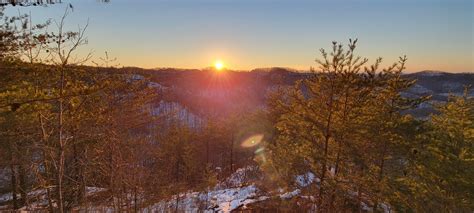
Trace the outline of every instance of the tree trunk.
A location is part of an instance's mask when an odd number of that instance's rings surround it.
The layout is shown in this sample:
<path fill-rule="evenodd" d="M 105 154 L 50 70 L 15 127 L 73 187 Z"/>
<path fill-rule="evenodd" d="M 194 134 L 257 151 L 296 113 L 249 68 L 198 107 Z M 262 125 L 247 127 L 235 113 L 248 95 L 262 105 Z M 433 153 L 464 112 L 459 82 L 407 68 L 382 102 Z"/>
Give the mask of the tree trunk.
<path fill-rule="evenodd" d="M 322 208 L 324 192 L 324 182 L 326 174 L 327 166 L 327 160 L 329 145 L 329 143 L 331 135 L 330 131 L 331 131 L 332 118 L 333 110 L 333 93 L 331 89 L 330 99 L 328 104 L 328 108 L 329 112 L 325 129 L 325 133 L 324 140 L 325 138 L 324 146 L 324 150 L 322 166 L 321 172 L 320 183 L 320 187 L 317 207 L 318 211 L 318 212 L 322 212 Z"/>
<path fill-rule="evenodd" d="M 336 143 L 338 144 L 336 158 L 334 172 L 335 184 L 334 189 L 331 194 L 330 203 L 330 209 L 333 209 L 334 205 L 334 201 L 336 197 L 336 193 L 335 191 L 337 188 L 338 180 L 337 176 L 341 165 L 339 164 L 342 164 L 341 159 L 340 160 L 342 154 L 344 142 L 344 131 L 342 131 L 337 138 L 339 138 Z M 348 104 L 349 92 L 349 88 L 346 88 L 345 92 L 343 112 L 342 121 L 341 127 L 345 129 L 345 127 L 347 124 L 347 118 L 349 109 Z"/>
<path fill-rule="evenodd" d="M 52 203 L 51 195 L 51 191 L 49 187 L 50 185 L 50 167 L 49 163 L 46 158 L 47 158 L 46 152 L 45 149 L 41 149 L 42 161 L 44 165 L 45 170 L 44 173 L 45 173 L 46 179 L 42 178 L 43 183 L 43 187 L 47 187 L 46 188 L 48 203 L 48 208 L 49 212 L 54 212 L 54 209 Z M 48 135 L 45 128 L 43 118 L 41 112 L 38 116 L 38 118 L 40 123 L 42 138 L 41 138 L 43 146 L 47 146 Z"/>
<path fill-rule="evenodd" d="M 59 103 L 59 114 L 58 119 L 59 139 L 58 137 L 59 143 L 59 151 L 58 155 L 59 161 L 57 179 L 58 184 L 57 188 L 58 194 L 58 204 L 59 212 L 62 213 L 64 212 L 63 188 L 64 165 L 65 163 L 64 147 L 63 132 L 63 110 L 64 104 L 63 95 L 64 87 L 65 71 L 63 67 L 60 68 L 61 76 L 60 80 Z"/>
<path fill-rule="evenodd" d="M 175 212 L 177 213 L 179 209 L 178 206 L 179 208 L 179 199 L 180 195 L 179 184 L 180 179 L 179 174 L 180 164 L 180 160 L 178 157 L 176 164 L 175 183 L 177 187 L 176 188 L 178 189 L 176 195 L 176 205 Z"/>
<path fill-rule="evenodd" d="M 17 198 L 18 188 L 18 183 L 17 176 L 16 167 L 12 162 L 10 165 L 11 174 L 11 178 L 12 196 L 13 206 L 14 210 L 15 210 L 19 209 L 18 196 Z"/>
<path fill-rule="evenodd" d="M 26 175 L 27 169 L 26 171 L 25 166 L 22 161 L 22 164 L 21 162 L 18 169 L 19 175 L 19 188 L 21 196 L 21 200 L 20 205 L 23 206 L 27 205 L 28 203 L 27 188 Z"/>
<path fill-rule="evenodd" d="M 233 151 L 234 147 L 234 132 L 232 128 L 231 132 L 232 131 L 231 135 L 231 139 L 230 154 L 230 173 L 231 175 L 234 171 L 234 167 L 233 156 L 234 149 Z"/>

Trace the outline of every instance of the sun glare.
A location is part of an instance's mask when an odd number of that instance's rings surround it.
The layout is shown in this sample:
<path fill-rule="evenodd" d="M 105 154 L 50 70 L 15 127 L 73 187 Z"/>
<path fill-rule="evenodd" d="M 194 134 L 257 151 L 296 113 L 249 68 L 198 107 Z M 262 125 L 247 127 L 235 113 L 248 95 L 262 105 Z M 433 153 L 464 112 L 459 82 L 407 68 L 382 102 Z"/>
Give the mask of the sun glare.
<path fill-rule="evenodd" d="M 215 60 L 214 66 L 216 70 L 222 70 L 224 67 L 224 63 L 222 61 L 218 60 L 216 62 Z"/>

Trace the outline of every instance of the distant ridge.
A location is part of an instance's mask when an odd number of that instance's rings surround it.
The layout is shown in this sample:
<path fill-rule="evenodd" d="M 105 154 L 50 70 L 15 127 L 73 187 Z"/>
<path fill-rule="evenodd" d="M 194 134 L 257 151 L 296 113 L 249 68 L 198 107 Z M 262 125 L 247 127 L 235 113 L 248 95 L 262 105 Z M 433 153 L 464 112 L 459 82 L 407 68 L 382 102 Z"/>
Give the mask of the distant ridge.
<path fill-rule="evenodd" d="M 414 74 L 422 76 L 438 76 L 446 74 L 450 74 L 450 73 L 442 71 L 430 70 L 422 70 L 424 71 L 414 72 L 416 73 L 412 73 L 410 74 Z"/>
<path fill-rule="evenodd" d="M 296 72 L 302 72 L 299 70 L 287 67 L 268 67 L 266 68 L 256 68 L 249 71 L 252 72 L 270 72 L 279 71 Z"/>
<path fill-rule="evenodd" d="M 225 69 L 226 71 L 233 72 L 238 72 L 271 73 L 281 73 L 285 72 L 307 74 L 311 72 L 308 70 L 300 70 L 288 67 L 261 67 L 248 70 L 243 70 Z M 132 66 L 124 66 L 117 69 L 127 69 L 147 71 L 173 72 L 174 71 L 183 72 L 204 71 L 208 71 L 213 70 L 213 67 L 199 68 L 185 68 L 165 67 L 147 68 L 143 68 Z M 432 77 L 446 75 L 474 75 L 474 71 L 458 72 L 453 72 L 437 70 L 420 70 L 422 71 L 407 72 L 403 72 L 403 75 L 409 76 L 413 75 L 420 76 L 426 76 L 426 77 L 430 76 Z"/>
<path fill-rule="evenodd" d="M 424 70 L 415 72 L 407 73 L 404 74 L 413 74 L 429 76 L 436 76 L 448 74 L 448 75 L 457 74 L 474 74 L 474 71 L 456 72 L 441 71 L 437 70 Z"/>

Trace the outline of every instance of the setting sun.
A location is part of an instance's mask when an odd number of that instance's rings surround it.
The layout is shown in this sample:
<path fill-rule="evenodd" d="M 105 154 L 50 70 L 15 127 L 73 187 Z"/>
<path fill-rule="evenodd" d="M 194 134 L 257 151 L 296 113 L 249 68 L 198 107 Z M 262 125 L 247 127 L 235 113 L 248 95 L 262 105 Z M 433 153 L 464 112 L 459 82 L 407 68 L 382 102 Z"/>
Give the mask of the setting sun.
<path fill-rule="evenodd" d="M 222 61 L 218 60 L 214 63 L 214 65 L 215 69 L 220 70 L 222 70 L 224 67 L 224 63 Z"/>

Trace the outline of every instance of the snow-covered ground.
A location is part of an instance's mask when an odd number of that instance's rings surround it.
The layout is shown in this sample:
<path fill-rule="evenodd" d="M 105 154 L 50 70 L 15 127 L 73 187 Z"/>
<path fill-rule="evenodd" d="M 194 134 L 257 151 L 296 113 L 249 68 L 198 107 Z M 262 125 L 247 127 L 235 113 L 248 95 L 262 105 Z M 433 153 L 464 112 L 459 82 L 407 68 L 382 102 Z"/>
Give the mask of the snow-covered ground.
<path fill-rule="evenodd" d="M 194 192 L 185 194 L 181 194 L 178 200 L 178 207 L 179 211 L 190 212 L 197 212 L 205 208 L 204 212 L 230 212 L 242 206 L 267 199 L 269 198 L 265 196 L 259 196 L 257 187 L 254 185 L 249 185 L 249 186 L 211 191 L 207 192 Z M 167 212 L 176 209 L 176 196 L 174 199 L 167 201 L 162 201 L 142 210 L 145 212 Z"/>
<path fill-rule="evenodd" d="M 258 172 L 258 168 L 249 166 L 250 167 L 241 168 L 237 170 L 229 177 L 225 180 L 206 192 L 192 192 L 180 194 L 179 198 L 175 197 L 169 200 L 160 202 L 143 209 L 144 212 L 167 212 L 176 209 L 176 200 L 178 200 L 178 207 L 179 211 L 188 212 L 196 212 L 200 211 L 207 212 L 219 212 L 226 213 L 236 209 L 256 202 L 263 201 L 270 198 L 260 191 L 256 185 L 252 183 L 255 176 L 255 172 Z"/>
<path fill-rule="evenodd" d="M 302 191 L 311 184 L 318 183 L 319 180 L 314 173 L 309 172 L 295 177 L 295 188 L 287 190 L 281 189 L 270 193 L 261 191 L 255 183 L 258 170 L 258 167 L 248 167 L 239 169 L 227 179 L 206 191 L 182 193 L 167 200 L 163 200 L 148 206 L 140 208 L 140 212 L 149 213 L 157 213 L 172 212 L 178 209 L 179 212 L 204 212 L 209 213 L 214 212 L 227 213 L 237 209 L 245 209 L 247 205 L 268 200 L 271 198 L 277 198 L 285 200 L 291 199 L 295 197 L 299 197 L 304 199 L 315 200 L 314 196 L 303 196 Z M 29 197 L 39 198 L 27 208 L 22 208 L 23 211 L 36 210 L 42 206 L 43 210 L 47 203 L 46 194 L 46 190 L 36 190 L 28 193 Z M 98 206 L 91 206 L 87 208 L 87 212 L 115 212 L 112 205 L 102 205 Z M 87 195 L 94 195 L 107 189 L 92 187 L 87 187 Z M 0 203 L 12 200 L 12 193 L 0 195 Z M 390 207 L 384 204 L 380 204 L 385 212 L 390 212 Z M 365 210 L 370 212 L 373 209 L 364 203 L 361 203 Z M 7 209 L 7 206 L 0 206 L 0 212 Z M 355 196 L 355 192 L 348 192 Z"/>

